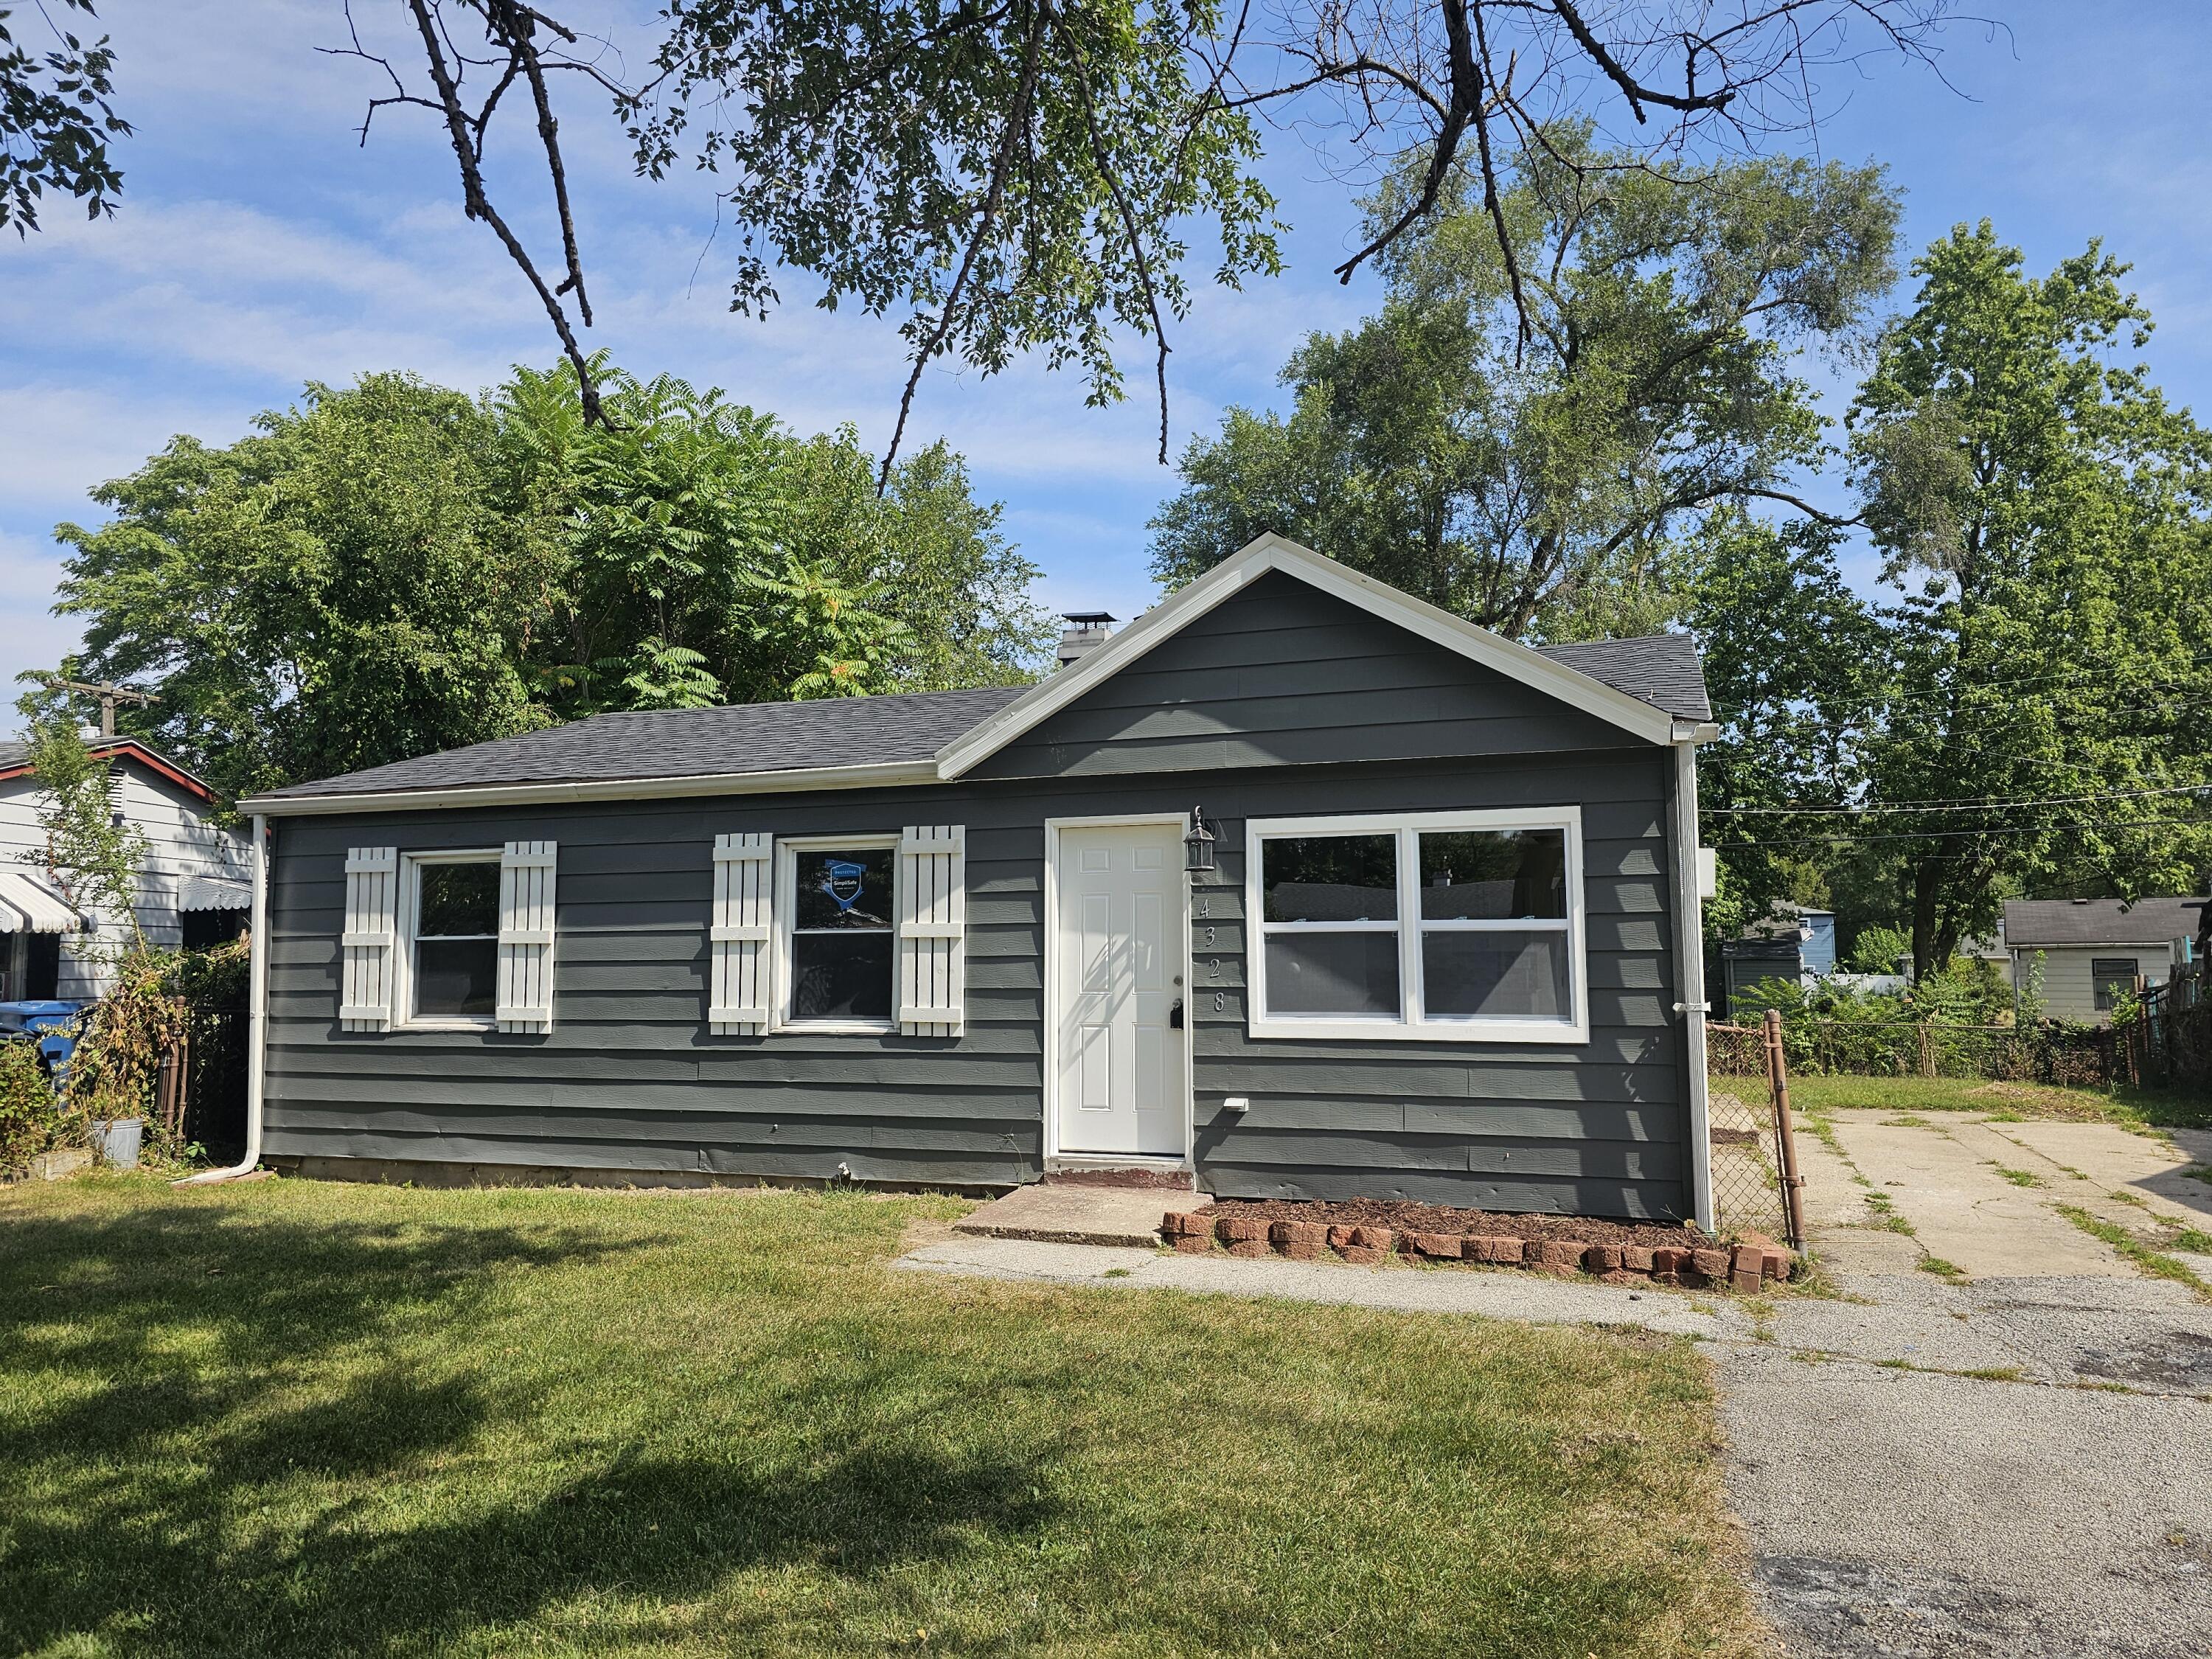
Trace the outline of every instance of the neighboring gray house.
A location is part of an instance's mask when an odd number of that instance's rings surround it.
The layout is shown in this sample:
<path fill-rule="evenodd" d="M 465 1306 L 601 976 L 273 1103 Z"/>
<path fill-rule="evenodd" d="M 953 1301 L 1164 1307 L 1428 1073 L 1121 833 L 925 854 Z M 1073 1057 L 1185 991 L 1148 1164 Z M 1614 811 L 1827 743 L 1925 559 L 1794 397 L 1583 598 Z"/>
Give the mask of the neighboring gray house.
<path fill-rule="evenodd" d="M 252 798 L 269 853 L 264 1152 L 313 1171 L 445 1176 L 604 1172 L 641 1181 L 834 1178 L 976 1188 L 1030 1182 L 1053 1167 L 1131 1164 L 1182 1170 L 1224 1195 L 1397 1196 L 1509 1209 L 1709 1218 L 1693 746 L 1713 733 L 1695 651 L 1679 635 L 1538 649 L 1516 645 L 1273 536 L 1264 537 L 1037 686 L 606 716 Z"/>
<path fill-rule="evenodd" d="M 2040 958 L 2044 1011 L 2050 1018 L 2076 1022 L 2108 1023 L 2116 994 L 2130 990 L 2138 974 L 2150 985 L 2165 984 L 2177 964 L 2191 959 L 2204 931 L 2205 898 L 2147 897 L 2129 904 L 2112 899 L 2013 900 L 2004 903 L 2001 935 L 2011 957 L 2014 985 L 2025 989 Z"/>
<path fill-rule="evenodd" d="M 112 769 L 116 811 L 145 836 L 149 854 L 134 909 L 148 944 L 167 949 L 235 937 L 243 925 L 250 896 L 249 842 L 243 832 L 211 822 L 216 804 L 210 787 L 139 739 L 88 736 L 87 749 Z M 46 866 L 46 841 L 38 820 L 39 781 L 30 769 L 27 744 L 0 741 L 0 1000 L 94 998 L 106 990 L 104 961 L 127 927 L 127 919 L 73 902 L 61 881 Z"/>
<path fill-rule="evenodd" d="M 1812 908 L 1786 900 L 1772 902 L 1767 917 L 1745 925 L 1738 939 L 1724 942 L 1721 948 L 1726 1009 L 1731 1021 L 1757 1020 L 1764 1006 L 1744 994 L 1764 981 L 1794 981 L 1809 990 L 1817 980 L 1833 975 L 1838 969 L 1837 917 L 1832 910 Z"/>

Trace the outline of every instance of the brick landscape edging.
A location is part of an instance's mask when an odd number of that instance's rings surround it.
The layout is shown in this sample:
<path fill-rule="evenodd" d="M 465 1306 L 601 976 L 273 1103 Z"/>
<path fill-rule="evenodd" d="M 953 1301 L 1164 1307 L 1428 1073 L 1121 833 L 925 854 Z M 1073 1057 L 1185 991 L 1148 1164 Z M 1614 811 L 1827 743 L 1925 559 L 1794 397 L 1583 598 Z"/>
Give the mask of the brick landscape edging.
<path fill-rule="evenodd" d="M 1160 1231 L 1166 1243 L 1181 1254 L 1209 1254 L 1218 1241 L 1233 1256 L 1318 1260 L 1332 1255 L 1358 1265 L 1379 1265 L 1395 1253 L 1409 1259 L 1468 1261 L 1526 1268 L 1562 1278 L 1588 1273 L 1608 1283 L 1653 1283 L 1757 1292 L 1767 1280 L 1787 1281 L 1795 1267 L 1795 1253 L 1759 1234 L 1744 1234 L 1733 1247 L 1683 1248 L 1585 1243 L 1571 1240 L 1530 1241 L 1510 1236 L 1395 1231 L 1390 1228 L 1212 1216 L 1202 1211 L 1166 1212 Z"/>

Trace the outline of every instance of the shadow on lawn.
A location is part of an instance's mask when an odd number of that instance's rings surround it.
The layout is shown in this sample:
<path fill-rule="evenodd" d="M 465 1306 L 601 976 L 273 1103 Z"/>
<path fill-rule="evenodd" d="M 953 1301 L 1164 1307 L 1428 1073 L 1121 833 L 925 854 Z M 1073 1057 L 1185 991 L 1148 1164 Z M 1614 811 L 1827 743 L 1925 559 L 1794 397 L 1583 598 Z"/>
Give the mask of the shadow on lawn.
<path fill-rule="evenodd" d="M 431 1366 L 406 1340 L 429 1326 L 465 1325 L 502 1277 L 648 1248 L 661 1241 L 545 1229 L 335 1226 L 205 1210 L 10 1222 L 0 1273 L 0 1370 L 62 1380 L 0 1431 L 0 1491 L 15 1494 L 0 1516 L 0 1650 L 31 1651 L 102 1634 L 121 1652 L 254 1654 L 433 1651 L 474 1628 L 532 1619 L 554 1604 L 604 1591 L 693 1601 L 735 1571 L 756 1565 L 811 1564 L 857 1580 L 956 1551 L 973 1531 L 1032 1534 L 1051 1517 L 1041 1465 L 1014 1456 L 961 1461 L 916 1446 L 885 1424 L 859 1449 L 787 1434 L 663 1455 L 635 1445 L 611 1460 L 597 1443 L 562 1453 L 538 1430 L 530 1453 L 553 1483 L 487 1509 L 450 1480 L 433 1505 L 386 1504 L 394 1487 L 473 1449 L 485 1433 L 530 1421 L 538 1404 L 492 1365 Z M 815 1379 L 814 1423 L 867 1423 L 872 1372 L 866 1366 Z"/>

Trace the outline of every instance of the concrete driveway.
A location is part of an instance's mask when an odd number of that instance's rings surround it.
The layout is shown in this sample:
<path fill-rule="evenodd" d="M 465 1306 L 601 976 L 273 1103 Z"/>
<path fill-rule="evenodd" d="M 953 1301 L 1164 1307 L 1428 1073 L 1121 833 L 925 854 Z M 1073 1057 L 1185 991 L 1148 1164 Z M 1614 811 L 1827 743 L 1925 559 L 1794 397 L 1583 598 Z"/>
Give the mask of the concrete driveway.
<path fill-rule="evenodd" d="M 2141 1137 L 2106 1125 L 1844 1112 L 1832 1117 L 1833 1146 L 1808 1135 L 1802 1148 L 1814 1244 L 1841 1294 L 1745 1302 L 1495 1273 L 1377 1269 L 994 1238 L 948 1237 L 915 1249 L 899 1265 L 911 1270 L 1307 1299 L 1540 1322 L 1644 1326 L 1713 1344 L 1729 1444 L 1730 1497 L 1747 1530 L 1759 1595 L 1790 1652 L 1804 1656 L 2017 1656 L 2030 1659 L 2176 1659 L 2212 1654 L 2212 1310 L 2190 1285 L 2145 1275 L 2137 1261 L 2063 1213 L 2068 1209 L 2212 1283 L 2212 1258 L 2176 1248 L 2191 1227 L 2212 1234 L 2212 1187 L 2185 1171 L 2212 1162 L 2212 1134 Z"/>
<path fill-rule="evenodd" d="M 1751 1535 L 1761 1598 L 1794 1653 L 1825 1656 L 2198 1656 L 2212 1652 L 2212 1312 L 2191 1285 L 2146 1275 L 2142 1262 L 2090 1230 L 2099 1226 L 2212 1284 L 2212 1259 L 2183 1248 L 2212 1228 L 2212 1187 L 2185 1171 L 2212 1162 L 2212 1137 L 2185 1131 L 2156 1139 L 2101 1124 L 1842 1111 L 1828 1142 L 1809 1138 L 1803 1150 L 1814 1244 L 1845 1299 L 1786 1304 L 1766 1341 L 1721 1349 L 1731 1497 Z"/>

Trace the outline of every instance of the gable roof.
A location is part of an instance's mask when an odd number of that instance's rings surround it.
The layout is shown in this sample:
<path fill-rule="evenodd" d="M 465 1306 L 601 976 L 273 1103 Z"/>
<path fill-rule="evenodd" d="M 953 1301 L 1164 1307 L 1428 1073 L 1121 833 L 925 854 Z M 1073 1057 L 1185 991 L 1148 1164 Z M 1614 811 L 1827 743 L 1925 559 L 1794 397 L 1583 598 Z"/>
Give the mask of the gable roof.
<path fill-rule="evenodd" d="M 1680 635 L 1532 648 L 1477 627 L 1276 536 L 1265 536 L 1178 592 L 1080 660 L 1036 685 L 611 714 L 254 795 L 241 808 L 276 813 L 654 796 L 920 783 L 956 778 L 1271 571 L 1279 570 L 1614 725 L 1634 738 L 1657 744 L 1692 740 L 1711 714 L 1694 643 Z"/>
<path fill-rule="evenodd" d="M 1674 741 L 1676 713 L 1598 678 L 1585 665 L 1596 658 L 1586 649 L 1583 663 L 1514 642 L 1270 532 L 1170 596 L 1077 663 L 1047 679 L 951 744 L 939 757 L 941 776 L 958 777 L 1261 577 L 1278 570 L 1620 727 L 1635 738 L 1661 744 Z M 1680 696 L 1684 688 L 1658 668 L 1674 647 L 1636 652 L 1639 677 L 1668 680 L 1668 695 Z M 1697 681 L 1696 705 L 1705 706 L 1701 673 Z M 1680 715 L 1693 725 L 1710 716 Z"/>
<path fill-rule="evenodd" d="M 2007 901 L 2003 906 L 2003 931 L 2006 945 L 2017 949 L 2100 945 L 2163 946 L 2178 939 L 2197 936 L 2203 926 L 2208 900 L 2203 897 L 2145 897 L 2128 905 L 2117 899 L 2082 900 Z"/>
<path fill-rule="evenodd" d="M 94 757 L 133 762 L 210 804 L 215 800 L 211 787 L 138 738 L 127 736 L 87 738 L 87 751 Z M 31 772 L 29 742 L 19 739 L 0 741 L 0 782 L 27 775 Z"/>

